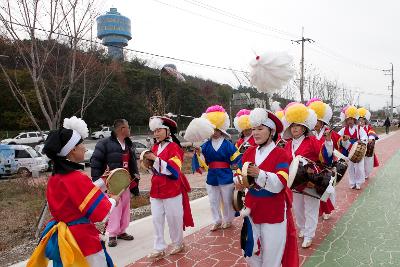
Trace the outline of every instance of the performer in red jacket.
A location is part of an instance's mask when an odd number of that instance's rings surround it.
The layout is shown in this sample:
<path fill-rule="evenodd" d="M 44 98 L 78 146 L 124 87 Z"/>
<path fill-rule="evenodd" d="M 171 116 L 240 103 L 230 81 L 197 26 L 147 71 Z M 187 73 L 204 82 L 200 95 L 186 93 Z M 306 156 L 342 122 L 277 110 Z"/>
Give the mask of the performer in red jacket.
<path fill-rule="evenodd" d="M 249 176 L 255 177 L 255 184 L 247 193 L 245 198 L 244 223 L 242 230 L 242 248 L 247 261 L 250 266 L 288 267 L 299 266 L 299 258 L 298 254 L 296 232 L 291 209 L 292 205 L 292 194 L 287 185 L 289 161 L 289 157 L 283 148 L 276 147 L 275 143 L 277 136 L 283 129 L 281 121 L 271 112 L 261 108 L 257 108 L 250 112 L 250 122 L 253 129 L 253 134 L 257 145 L 247 149 L 242 158 L 242 163 L 249 162 L 254 164 L 249 166 L 248 173 Z M 241 187 L 238 183 L 236 187 Z"/>
<path fill-rule="evenodd" d="M 369 122 L 370 121 L 371 113 L 366 109 L 362 107 L 363 108 L 358 108 L 357 111 L 359 118 L 359 124 L 364 130 L 367 133 L 368 137 L 368 145 L 369 145 L 379 139 L 373 128 Z M 366 155 L 364 159 L 364 163 L 365 179 L 369 179 L 368 178 L 371 173 L 373 168 L 379 166 L 379 162 L 375 153 L 374 152 L 372 156 L 368 156 Z"/>
<path fill-rule="evenodd" d="M 351 150 L 352 146 L 358 142 L 362 142 L 366 144 L 368 139 L 368 136 L 364 129 L 361 126 L 357 125 L 358 114 L 357 113 L 357 108 L 354 106 L 346 106 L 342 111 L 340 115 L 341 116 L 341 120 L 345 122 L 345 127 L 342 128 L 338 133 L 341 137 L 338 142 L 338 146 L 340 151 L 343 155 L 348 156 Z M 360 190 L 362 185 L 365 181 L 364 158 L 360 162 L 356 163 L 349 161 L 348 164 L 348 171 L 350 188 Z"/>
<path fill-rule="evenodd" d="M 317 122 L 312 132 L 316 138 L 316 139 L 320 141 L 322 146 L 325 141 L 325 136 L 326 132 L 331 132 L 331 136 L 333 143 L 334 149 L 338 149 L 337 145 L 337 141 L 338 141 L 340 137 L 338 133 L 332 129 L 327 126 L 332 117 L 333 113 L 331 107 L 327 104 L 316 98 L 313 98 L 308 101 L 306 105 L 316 113 L 317 117 Z M 335 192 L 333 192 L 326 201 L 321 201 L 320 204 L 319 215 L 322 216 L 326 220 L 330 218 L 331 213 L 334 209 L 335 201 Z"/>
<path fill-rule="evenodd" d="M 249 147 L 251 146 L 255 146 L 256 145 L 252 134 L 252 130 L 250 125 L 249 118 L 250 110 L 245 109 L 241 109 L 236 115 L 236 116 L 234 120 L 234 125 L 240 134 L 240 138 L 237 141 L 235 145 L 238 150 L 242 153 Z"/>
<path fill-rule="evenodd" d="M 150 198 L 154 229 L 155 231 L 154 252 L 149 255 L 150 258 L 156 258 L 163 257 L 167 246 L 164 239 L 164 227 L 165 217 L 167 220 L 170 237 L 172 241 L 173 248 L 170 254 L 175 254 L 180 252 L 184 249 L 183 236 L 183 231 L 186 226 L 194 226 L 189 200 L 187 192 L 191 190 L 185 175 L 181 171 L 184 153 L 176 136 L 177 128 L 176 122 L 166 117 L 157 117 L 150 118 L 149 127 L 153 131 L 156 142 L 153 146 L 151 152 L 144 155 L 145 158 L 154 162 L 151 169 L 153 173 L 151 180 Z"/>
<path fill-rule="evenodd" d="M 48 266 L 48 260 L 53 260 L 53 266 L 79 266 L 110 267 L 114 266 L 105 248 L 104 244 L 99 237 L 99 232 L 93 223 L 106 221 L 111 211 L 117 204 L 119 197 L 115 196 L 110 198 L 102 192 L 100 188 L 105 186 L 102 179 L 98 179 L 94 184 L 88 176 L 82 171 L 83 167 L 79 162 L 83 162 L 85 150 L 82 140 L 88 136 L 88 130 L 85 122 L 77 117 L 64 120 L 63 128 L 50 133 L 44 145 L 43 151 L 54 163 L 53 173 L 48 182 L 46 195 L 52 219 L 47 225 L 41 237 L 40 242 L 28 262 L 27 266 L 31 267 Z"/>
<path fill-rule="evenodd" d="M 328 131 L 325 137 L 325 141 L 322 145 L 314 136 L 310 135 L 317 122 L 317 116 L 313 110 L 309 109 L 304 105 L 300 103 L 291 103 L 285 110 L 285 115 L 282 120 L 288 125 L 283 134 L 283 139 L 290 139 L 286 144 L 285 149 L 292 160 L 299 155 L 315 163 L 330 163 L 332 159 L 333 147 L 330 134 Z M 310 247 L 317 227 L 319 211 L 320 200 L 318 199 L 301 193 L 296 190 L 293 196 L 293 206 L 297 225 L 300 232 L 298 237 L 304 237 L 302 247 L 306 248 Z M 310 168 L 309 172 L 314 172 Z M 312 188 L 309 190 L 316 190 Z"/>

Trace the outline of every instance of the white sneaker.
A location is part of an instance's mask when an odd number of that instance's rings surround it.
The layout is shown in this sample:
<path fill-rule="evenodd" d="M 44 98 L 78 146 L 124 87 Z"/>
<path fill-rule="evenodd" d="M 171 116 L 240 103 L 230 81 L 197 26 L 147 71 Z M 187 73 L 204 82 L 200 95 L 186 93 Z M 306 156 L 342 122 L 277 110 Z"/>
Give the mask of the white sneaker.
<path fill-rule="evenodd" d="M 214 231 L 218 230 L 221 226 L 221 223 L 219 223 L 212 225 L 211 229 L 210 230 L 210 231 Z"/>
<path fill-rule="evenodd" d="M 361 186 L 360 185 L 356 185 L 356 190 L 360 190 L 361 188 Z"/>
<path fill-rule="evenodd" d="M 222 226 L 222 229 L 226 229 L 231 227 L 232 225 L 232 223 L 228 222 L 226 224 L 225 222 Z"/>
<path fill-rule="evenodd" d="M 166 254 L 164 250 L 160 251 L 154 251 L 148 255 L 148 258 L 154 259 L 159 258 L 161 258 L 165 256 Z"/>
<path fill-rule="evenodd" d="M 302 248 L 308 248 L 310 247 L 312 243 L 312 239 L 305 238 L 302 244 Z"/>
<path fill-rule="evenodd" d="M 299 238 L 303 238 L 304 236 L 304 234 L 301 230 L 298 235 Z"/>
<path fill-rule="evenodd" d="M 174 248 L 170 253 L 170 255 L 173 255 L 178 253 L 184 250 L 185 247 L 183 243 L 181 245 L 174 247 Z"/>
<path fill-rule="evenodd" d="M 322 219 L 327 220 L 330 218 L 330 214 L 325 214 L 324 212 L 323 217 L 324 218 Z"/>

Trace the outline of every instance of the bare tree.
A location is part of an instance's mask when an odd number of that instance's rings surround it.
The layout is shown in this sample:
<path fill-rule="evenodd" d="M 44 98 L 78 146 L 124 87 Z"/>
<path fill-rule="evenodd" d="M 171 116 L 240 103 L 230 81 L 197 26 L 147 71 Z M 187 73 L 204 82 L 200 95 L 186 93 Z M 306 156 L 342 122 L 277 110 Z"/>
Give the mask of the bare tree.
<path fill-rule="evenodd" d="M 148 110 L 151 115 L 162 115 L 166 114 L 166 105 L 165 100 L 163 96 L 162 91 L 160 88 L 154 88 L 147 97 L 146 101 Z"/>
<path fill-rule="evenodd" d="M 24 68 L 28 71 L 32 81 L 33 89 L 29 92 L 18 83 L 18 76 L 14 75 L 0 63 L 0 67 L 6 79 L 12 94 L 36 127 L 40 129 L 38 122 L 38 115 L 32 111 L 32 102 L 28 94 L 34 92 L 35 101 L 38 105 L 42 114 L 50 129 L 58 128 L 67 103 L 74 91 L 83 95 L 79 114 L 83 116 L 86 109 L 102 91 L 108 83 L 112 71 L 106 66 L 102 71 L 94 72 L 90 70 L 94 64 L 98 63 L 97 53 L 90 51 L 93 47 L 91 43 L 82 41 L 87 34 L 91 31 L 97 12 L 95 5 L 96 0 L 0 0 L 0 23 L 16 50 L 18 57 Z M 88 80 L 97 80 L 93 85 L 97 89 L 88 91 Z"/>

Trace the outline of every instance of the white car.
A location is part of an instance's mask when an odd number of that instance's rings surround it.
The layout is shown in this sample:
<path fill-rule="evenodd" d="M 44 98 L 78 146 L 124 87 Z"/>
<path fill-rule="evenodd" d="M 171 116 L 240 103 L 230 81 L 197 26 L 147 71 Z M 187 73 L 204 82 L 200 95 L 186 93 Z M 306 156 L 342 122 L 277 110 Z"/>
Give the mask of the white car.
<path fill-rule="evenodd" d="M 36 146 L 35 145 L 35 150 L 36 150 L 38 154 L 45 158 L 45 159 L 49 166 L 49 170 L 51 165 L 52 164 L 50 159 L 43 153 L 43 150 L 44 144 L 40 144 Z M 84 161 L 82 162 L 86 165 L 84 166 L 89 166 L 90 164 L 90 159 L 93 153 L 93 149 L 86 149 L 84 156 Z"/>
<path fill-rule="evenodd" d="M 111 127 L 103 127 L 100 131 L 96 131 L 91 134 L 91 137 L 94 139 L 100 139 L 108 137 L 112 136 L 111 135 Z"/>
<path fill-rule="evenodd" d="M 12 138 L 4 139 L 0 142 L 3 144 L 8 144 L 12 145 L 17 144 L 25 145 L 30 144 L 35 144 L 40 143 L 45 141 L 47 137 L 47 134 L 41 134 L 41 133 L 37 131 L 35 132 L 23 132 Z"/>
<path fill-rule="evenodd" d="M 132 140 L 133 145 L 135 148 L 135 153 L 138 160 L 140 156 L 140 154 L 145 150 L 150 149 L 152 148 L 148 148 L 146 142 L 139 140 Z"/>
<path fill-rule="evenodd" d="M 22 176 L 27 177 L 34 173 L 37 174 L 40 172 L 45 172 L 48 168 L 48 164 L 46 159 L 42 156 L 37 153 L 32 147 L 24 145 L 11 145 L 9 146 L 15 150 L 15 160 L 17 164 L 18 173 Z"/>

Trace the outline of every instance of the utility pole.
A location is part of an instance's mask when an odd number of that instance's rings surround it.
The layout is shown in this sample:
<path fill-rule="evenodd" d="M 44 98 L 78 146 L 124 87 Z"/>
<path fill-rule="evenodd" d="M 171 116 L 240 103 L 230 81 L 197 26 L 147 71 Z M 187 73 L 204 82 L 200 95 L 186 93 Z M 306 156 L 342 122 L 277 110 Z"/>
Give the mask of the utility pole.
<path fill-rule="evenodd" d="M 393 108 L 394 102 L 393 104 L 394 96 L 393 90 L 394 86 L 394 70 L 393 65 L 394 64 L 390 63 L 391 65 L 391 69 L 383 70 L 382 70 L 384 73 L 384 75 L 391 75 L 391 86 L 388 87 L 391 89 L 391 99 L 390 114 L 390 118 L 393 119 Z"/>
<path fill-rule="evenodd" d="M 304 38 L 304 27 L 302 27 L 302 38 L 298 40 L 290 40 L 293 42 L 291 43 L 295 42 L 298 44 L 300 44 L 301 42 L 302 48 L 301 67 L 301 73 L 300 84 L 300 88 L 301 102 L 304 102 L 304 44 L 305 42 L 314 43 L 315 41 L 309 38 Z"/>

